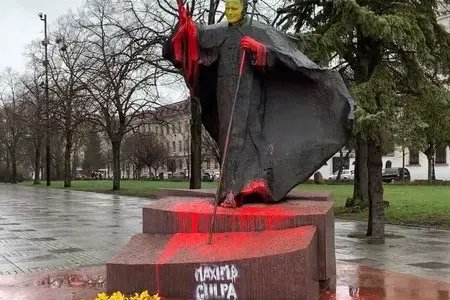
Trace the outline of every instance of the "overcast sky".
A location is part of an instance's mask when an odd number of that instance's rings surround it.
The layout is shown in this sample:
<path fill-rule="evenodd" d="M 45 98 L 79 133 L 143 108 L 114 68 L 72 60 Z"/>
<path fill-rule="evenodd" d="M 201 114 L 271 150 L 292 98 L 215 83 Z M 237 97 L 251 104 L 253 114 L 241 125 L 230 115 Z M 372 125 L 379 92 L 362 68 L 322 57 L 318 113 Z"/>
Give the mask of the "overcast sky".
<path fill-rule="evenodd" d="M 25 69 L 23 53 L 27 44 L 36 39 L 43 39 L 43 33 L 44 23 L 39 19 L 38 14 L 40 12 L 46 13 L 49 26 L 60 16 L 66 13 L 71 9 L 76 11 L 76 8 L 81 6 L 84 0 L 0 0 L 0 35 L 1 39 L 0 48 L 0 73 L 7 67 L 11 67 L 20 72 Z"/>

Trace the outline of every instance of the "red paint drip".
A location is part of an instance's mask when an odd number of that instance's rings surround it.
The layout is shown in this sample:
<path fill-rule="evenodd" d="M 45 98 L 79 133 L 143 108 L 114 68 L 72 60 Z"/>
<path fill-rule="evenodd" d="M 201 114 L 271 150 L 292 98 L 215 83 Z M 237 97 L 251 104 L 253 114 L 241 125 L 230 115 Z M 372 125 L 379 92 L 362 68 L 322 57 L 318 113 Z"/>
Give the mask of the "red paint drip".
<path fill-rule="evenodd" d="M 178 253 L 186 246 L 195 242 L 192 238 L 184 234 L 174 234 L 167 243 L 156 260 L 155 263 L 155 272 L 157 283 L 157 292 L 160 293 L 160 285 L 159 266 L 165 264 L 173 257 Z M 204 242 L 204 238 L 202 241 Z"/>

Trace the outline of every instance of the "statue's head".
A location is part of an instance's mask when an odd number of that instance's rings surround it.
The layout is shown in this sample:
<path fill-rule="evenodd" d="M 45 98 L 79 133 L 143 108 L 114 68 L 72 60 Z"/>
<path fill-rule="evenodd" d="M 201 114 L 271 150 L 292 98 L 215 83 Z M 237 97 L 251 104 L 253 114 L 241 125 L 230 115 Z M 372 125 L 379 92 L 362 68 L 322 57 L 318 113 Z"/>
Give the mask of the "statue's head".
<path fill-rule="evenodd" d="M 241 23 L 245 16 L 246 15 L 248 3 L 247 0 L 225 0 L 225 15 L 230 25 L 236 25 Z"/>

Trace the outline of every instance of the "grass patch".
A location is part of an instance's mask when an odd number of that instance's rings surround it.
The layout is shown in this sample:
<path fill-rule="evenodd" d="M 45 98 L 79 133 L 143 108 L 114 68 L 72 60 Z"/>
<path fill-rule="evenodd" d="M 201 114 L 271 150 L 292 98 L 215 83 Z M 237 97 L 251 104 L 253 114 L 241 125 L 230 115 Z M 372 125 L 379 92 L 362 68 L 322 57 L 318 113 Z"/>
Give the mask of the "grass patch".
<path fill-rule="evenodd" d="M 384 187 L 384 197 L 390 204 L 386 211 L 386 223 L 394 224 L 433 227 L 445 229 L 450 229 L 450 186 L 429 186 L 407 185 L 398 185 L 386 184 Z M 189 188 L 189 182 L 147 181 L 121 180 L 121 191 L 112 191 L 112 181 L 108 180 L 82 180 L 72 182 L 71 190 L 87 191 L 152 198 L 156 189 L 161 188 Z M 345 202 L 346 198 L 351 197 L 353 192 L 353 185 L 326 185 L 304 184 L 297 187 L 298 190 L 313 191 L 330 191 L 335 202 L 335 215 L 341 218 L 356 220 L 367 220 L 367 211 L 355 213 L 349 213 L 345 207 Z M 216 182 L 202 182 L 202 188 L 216 188 Z M 52 188 L 56 188 L 63 189 L 63 181 L 52 181 Z M 25 182 L 24 185 L 32 186 L 32 182 Z M 45 182 L 42 182 L 40 186 L 45 187 Z"/>
<path fill-rule="evenodd" d="M 189 182 L 182 181 L 178 182 L 162 181 L 146 181 L 124 180 L 120 181 L 121 189 L 118 191 L 112 191 L 112 180 L 77 180 L 72 182 L 72 187 L 67 188 L 71 190 L 86 191 L 104 193 L 140 197 L 149 198 L 153 198 L 156 190 L 160 188 L 181 188 L 185 189 L 189 188 Z M 51 181 L 51 188 L 64 189 L 64 181 Z M 215 188 L 216 184 L 213 182 L 202 182 L 202 188 Z M 24 185 L 33 186 L 33 181 L 28 181 L 23 183 Z M 43 181 L 37 186 L 46 188 L 45 182 Z"/>

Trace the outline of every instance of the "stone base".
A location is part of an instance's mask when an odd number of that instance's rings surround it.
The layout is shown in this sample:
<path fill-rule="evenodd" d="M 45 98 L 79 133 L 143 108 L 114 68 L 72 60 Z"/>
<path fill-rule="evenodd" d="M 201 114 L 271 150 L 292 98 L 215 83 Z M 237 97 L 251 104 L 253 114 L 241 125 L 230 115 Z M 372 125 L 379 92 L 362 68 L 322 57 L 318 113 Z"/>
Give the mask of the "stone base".
<path fill-rule="evenodd" d="M 135 235 L 126 246 L 113 258 L 107 263 L 107 291 L 110 293 L 117 290 L 127 293 L 146 290 L 152 293 L 159 293 L 161 297 L 188 299 L 317 299 L 319 295 L 319 284 L 317 280 L 317 239 L 315 226 L 303 226 L 297 228 L 274 231 L 222 233 L 215 233 L 212 245 L 207 244 L 208 233 L 180 233 L 171 235 L 149 234 Z"/>
<path fill-rule="evenodd" d="M 235 209 L 218 207 L 216 216 L 214 232 L 245 232 L 271 230 L 279 230 L 308 225 L 316 226 L 318 234 L 319 279 L 322 289 L 334 288 L 336 268 L 335 263 L 334 220 L 333 203 L 329 201 L 315 201 L 290 198 L 285 201 L 274 204 L 263 204 L 259 203 L 247 204 Z M 169 234 L 180 232 L 190 233 L 201 232 L 209 232 L 213 210 L 213 206 L 210 198 L 186 197 L 167 197 L 154 202 L 143 209 L 143 232 L 150 234 L 162 233 Z"/>
<path fill-rule="evenodd" d="M 214 192 L 210 190 L 167 190 L 163 192 L 179 195 L 163 198 L 150 204 L 143 209 L 143 234 L 134 236 L 127 245 L 113 258 L 107 264 L 107 292 L 119 291 L 130 293 L 146 290 L 168 298 L 189 299 L 317 299 L 319 295 L 319 287 L 323 289 L 334 289 L 336 277 L 333 206 L 328 193 L 289 194 L 286 201 L 274 204 L 247 204 L 235 209 L 226 209 L 218 206 L 212 244 L 206 244 L 213 211 L 213 200 Z"/>

